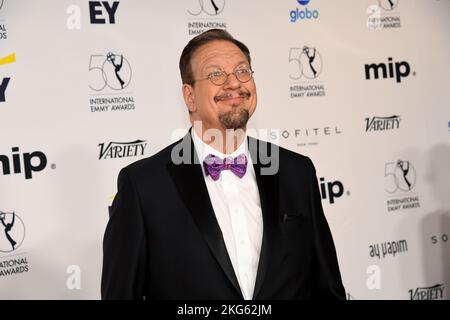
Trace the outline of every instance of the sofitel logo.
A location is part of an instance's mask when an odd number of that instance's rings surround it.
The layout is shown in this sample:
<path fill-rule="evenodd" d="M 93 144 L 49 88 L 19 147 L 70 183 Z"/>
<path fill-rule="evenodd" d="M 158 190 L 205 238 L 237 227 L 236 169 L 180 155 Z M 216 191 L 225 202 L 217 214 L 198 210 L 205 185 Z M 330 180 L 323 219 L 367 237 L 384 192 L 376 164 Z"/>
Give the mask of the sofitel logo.
<path fill-rule="evenodd" d="M 330 137 L 342 134 L 342 130 L 337 126 L 327 126 L 323 127 L 299 128 L 288 130 L 270 130 L 269 135 L 270 140 L 278 142 L 282 138 L 287 140 L 291 142 L 295 142 L 298 147 L 315 146 L 319 145 L 319 141 L 320 142 Z"/>
<path fill-rule="evenodd" d="M 443 299 L 444 291 L 445 288 L 443 284 L 436 284 L 436 285 L 429 287 L 419 287 L 415 289 L 410 289 L 409 291 L 411 300 L 434 300 Z"/>
<path fill-rule="evenodd" d="M 142 156 L 144 155 L 144 152 L 147 145 L 146 141 L 142 140 L 138 140 L 131 142 L 109 142 L 106 146 L 104 142 L 99 144 L 100 150 L 99 160 L 102 159 L 108 159 L 129 157 Z"/>

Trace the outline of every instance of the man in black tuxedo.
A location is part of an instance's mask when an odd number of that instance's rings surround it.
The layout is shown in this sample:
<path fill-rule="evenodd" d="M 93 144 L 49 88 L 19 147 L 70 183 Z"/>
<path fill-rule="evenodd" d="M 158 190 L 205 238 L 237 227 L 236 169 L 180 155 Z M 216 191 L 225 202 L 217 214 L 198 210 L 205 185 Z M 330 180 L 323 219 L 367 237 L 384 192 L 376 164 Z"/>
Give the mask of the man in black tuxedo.
<path fill-rule="evenodd" d="M 206 32 L 192 39 L 184 49 L 180 59 L 180 69 L 183 82 L 183 95 L 193 126 L 184 138 L 152 156 L 134 163 L 121 170 L 118 180 L 118 192 L 113 203 L 112 213 L 104 236 L 104 257 L 101 292 L 104 299 L 345 299 L 345 291 L 342 283 L 332 236 L 323 212 L 314 165 L 309 158 L 246 135 L 247 122 L 255 110 L 257 97 L 250 56 L 248 48 L 225 31 L 214 29 Z"/>

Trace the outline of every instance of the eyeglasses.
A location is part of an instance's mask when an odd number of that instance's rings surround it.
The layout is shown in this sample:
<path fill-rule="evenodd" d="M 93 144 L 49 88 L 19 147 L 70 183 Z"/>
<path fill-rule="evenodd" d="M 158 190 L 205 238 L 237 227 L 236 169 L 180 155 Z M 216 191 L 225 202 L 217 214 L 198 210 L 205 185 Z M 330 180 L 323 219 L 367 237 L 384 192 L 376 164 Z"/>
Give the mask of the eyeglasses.
<path fill-rule="evenodd" d="M 252 78 L 254 71 L 249 68 L 240 68 L 229 74 L 223 71 L 216 71 L 209 74 L 206 78 L 194 80 L 196 81 L 205 80 L 209 79 L 214 85 L 220 86 L 224 84 L 227 80 L 229 75 L 233 74 L 236 76 L 237 80 L 241 82 L 242 83 L 248 82 Z"/>

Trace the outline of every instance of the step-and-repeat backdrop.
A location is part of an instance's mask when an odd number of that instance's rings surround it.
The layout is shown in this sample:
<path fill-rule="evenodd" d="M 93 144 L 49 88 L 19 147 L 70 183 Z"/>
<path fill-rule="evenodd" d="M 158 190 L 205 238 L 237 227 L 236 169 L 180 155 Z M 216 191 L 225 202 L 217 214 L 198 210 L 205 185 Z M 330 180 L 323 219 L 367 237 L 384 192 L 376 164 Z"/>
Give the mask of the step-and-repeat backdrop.
<path fill-rule="evenodd" d="M 99 299 L 102 262 L 102 239 L 116 187 L 117 173 L 127 164 L 155 153 L 189 129 L 188 115 L 182 99 L 178 60 L 183 48 L 192 37 L 210 28 L 223 28 L 248 45 L 252 54 L 259 100 L 256 113 L 250 122 L 250 133 L 311 157 L 316 166 L 324 207 L 335 241 L 343 279 L 349 299 L 445 299 L 449 297 L 450 275 L 450 82 L 450 0 L 292 0 L 274 1 L 202 0 L 176 1 L 0 0 L 0 299 Z"/>

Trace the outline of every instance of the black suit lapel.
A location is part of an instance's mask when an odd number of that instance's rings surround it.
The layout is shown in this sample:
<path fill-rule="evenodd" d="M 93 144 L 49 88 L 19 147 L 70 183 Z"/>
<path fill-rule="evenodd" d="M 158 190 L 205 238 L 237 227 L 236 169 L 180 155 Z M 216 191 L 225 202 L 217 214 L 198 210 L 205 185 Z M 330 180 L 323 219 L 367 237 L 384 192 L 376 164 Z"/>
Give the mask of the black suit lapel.
<path fill-rule="evenodd" d="M 209 196 L 203 175 L 202 168 L 198 160 L 190 133 L 190 131 L 179 144 L 175 145 L 173 154 L 180 155 L 184 163 L 180 163 L 172 158 L 172 162 L 167 165 L 171 176 L 186 206 L 189 210 L 196 224 L 208 245 L 212 253 L 241 297 L 242 295 L 235 273 L 224 242 L 221 230 L 216 218 Z"/>
<path fill-rule="evenodd" d="M 275 242 L 275 232 L 278 221 L 279 190 L 278 177 L 279 151 L 277 146 L 273 145 L 274 150 L 268 150 L 268 143 L 248 137 L 249 149 L 254 167 L 260 198 L 263 220 L 263 237 L 259 262 L 253 298 L 256 299 L 263 283 L 268 269 L 274 253 L 276 249 Z M 272 164 L 276 166 L 276 172 L 272 172 L 269 168 Z"/>

